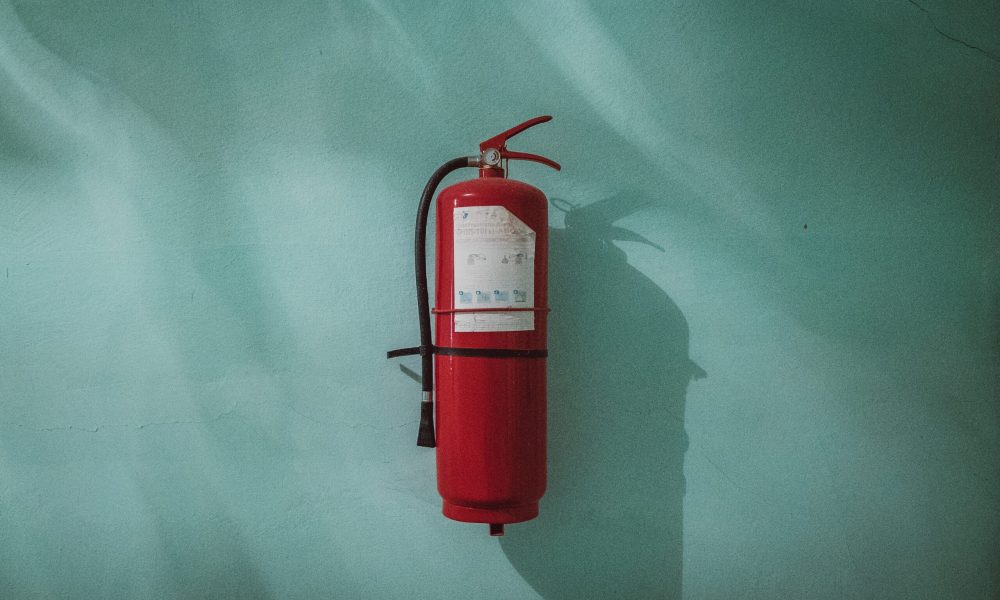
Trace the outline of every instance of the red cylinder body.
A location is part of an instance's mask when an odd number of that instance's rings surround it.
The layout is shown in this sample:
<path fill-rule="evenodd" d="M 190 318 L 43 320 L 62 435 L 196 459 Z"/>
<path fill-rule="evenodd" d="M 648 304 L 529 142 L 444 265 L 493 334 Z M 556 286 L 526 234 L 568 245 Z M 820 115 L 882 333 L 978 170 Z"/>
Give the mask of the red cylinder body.
<path fill-rule="evenodd" d="M 548 234 L 547 200 L 541 191 L 525 183 L 498 177 L 486 177 L 454 184 L 441 192 L 437 201 L 435 343 L 438 347 L 545 351 L 547 339 L 547 288 Z M 519 522 L 535 518 L 546 483 L 546 358 L 459 356 L 435 354 L 436 421 L 438 489 L 443 499 L 443 515 L 459 521 L 499 524 Z M 533 256 L 528 257 L 528 238 L 533 237 Z M 525 290 L 529 276 L 533 290 Z"/>

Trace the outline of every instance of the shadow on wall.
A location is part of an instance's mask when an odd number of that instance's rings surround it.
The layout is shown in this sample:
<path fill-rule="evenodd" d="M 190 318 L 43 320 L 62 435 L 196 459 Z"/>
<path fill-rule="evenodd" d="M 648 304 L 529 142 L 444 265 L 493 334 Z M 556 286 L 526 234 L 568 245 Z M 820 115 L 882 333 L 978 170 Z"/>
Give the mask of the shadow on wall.
<path fill-rule="evenodd" d="M 166 596 L 189 599 L 238 598 L 248 600 L 269 600 L 266 583 L 255 567 L 253 558 L 246 552 L 240 526 L 224 510 L 224 499 L 213 492 L 209 483 L 199 497 L 177 488 L 186 485 L 188 464 L 179 460 L 177 473 L 161 467 L 156 472 L 158 479 L 151 476 L 138 479 L 139 488 L 146 503 L 157 538 L 167 566 L 157 566 L 168 573 L 171 590 L 162 590 Z M 201 518 L 202 514 L 211 514 L 210 519 Z M 172 485 L 180 480 L 181 486 Z"/>
<path fill-rule="evenodd" d="M 680 598 L 682 589 L 682 518 L 684 489 L 683 460 L 687 445 L 683 414 L 688 381 L 706 374 L 688 358 L 689 332 L 685 317 L 667 294 L 627 262 L 625 253 L 610 242 L 623 239 L 656 246 L 637 234 L 611 225 L 653 202 L 620 195 L 566 213 L 565 228 L 550 230 L 550 302 L 552 310 L 549 340 L 548 487 L 538 519 L 509 527 L 500 544 L 511 563 L 531 586 L 546 599 Z M 554 198 L 553 205 L 562 210 L 569 204 Z"/>

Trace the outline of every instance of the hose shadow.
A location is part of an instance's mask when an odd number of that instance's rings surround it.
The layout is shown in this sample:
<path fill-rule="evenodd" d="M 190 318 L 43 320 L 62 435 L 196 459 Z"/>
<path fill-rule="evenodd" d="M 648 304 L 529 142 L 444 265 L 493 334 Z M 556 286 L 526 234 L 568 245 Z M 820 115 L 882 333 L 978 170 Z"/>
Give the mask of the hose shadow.
<path fill-rule="evenodd" d="M 679 308 L 661 288 L 632 266 L 611 240 L 627 240 L 656 246 L 635 233 L 613 226 L 614 222 L 652 203 L 648 199 L 619 195 L 566 213 L 565 229 L 550 229 L 550 318 L 548 373 L 548 489 L 537 520 L 509 527 L 500 545 L 513 566 L 538 593 L 548 600 L 599 598 L 680 598 L 682 590 L 683 459 L 688 443 L 683 424 L 688 381 L 706 374 L 688 358 L 689 327 Z M 568 205 L 564 201 L 552 200 L 557 209 Z"/>

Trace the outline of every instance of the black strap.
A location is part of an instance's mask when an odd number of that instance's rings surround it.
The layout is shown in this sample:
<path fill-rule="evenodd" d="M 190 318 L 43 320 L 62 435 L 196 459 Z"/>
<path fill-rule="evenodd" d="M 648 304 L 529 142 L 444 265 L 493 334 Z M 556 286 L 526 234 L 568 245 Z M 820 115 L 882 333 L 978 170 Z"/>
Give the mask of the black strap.
<path fill-rule="evenodd" d="M 422 349 L 421 345 L 416 347 L 403 348 L 390 351 L 387 352 L 387 359 L 397 358 L 398 357 L 411 355 L 422 354 Z"/>
<path fill-rule="evenodd" d="M 543 358 L 547 357 L 547 350 L 513 349 L 471 348 L 440 347 L 434 346 L 434 352 L 441 355 L 463 357 L 511 358 Z"/>
<path fill-rule="evenodd" d="M 509 358 L 547 358 L 547 350 L 515 349 L 471 348 L 460 348 L 432 346 L 429 353 L 449 356 L 466 357 Z M 387 352 L 388 359 L 417 354 L 424 355 L 427 349 L 422 346 L 397 349 Z"/>

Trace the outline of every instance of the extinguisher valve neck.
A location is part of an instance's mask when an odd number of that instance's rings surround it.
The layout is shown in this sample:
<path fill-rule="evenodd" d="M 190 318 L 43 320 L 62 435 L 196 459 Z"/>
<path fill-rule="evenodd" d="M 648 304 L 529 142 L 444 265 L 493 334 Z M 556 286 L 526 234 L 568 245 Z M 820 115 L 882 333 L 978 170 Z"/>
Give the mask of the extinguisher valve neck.
<path fill-rule="evenodd" d="M 487 148 L 482 150 L 479 157 L 479 168 L 495 167 L 499 166 L 502 158 L 500 149 L 495 148 Z"/>

